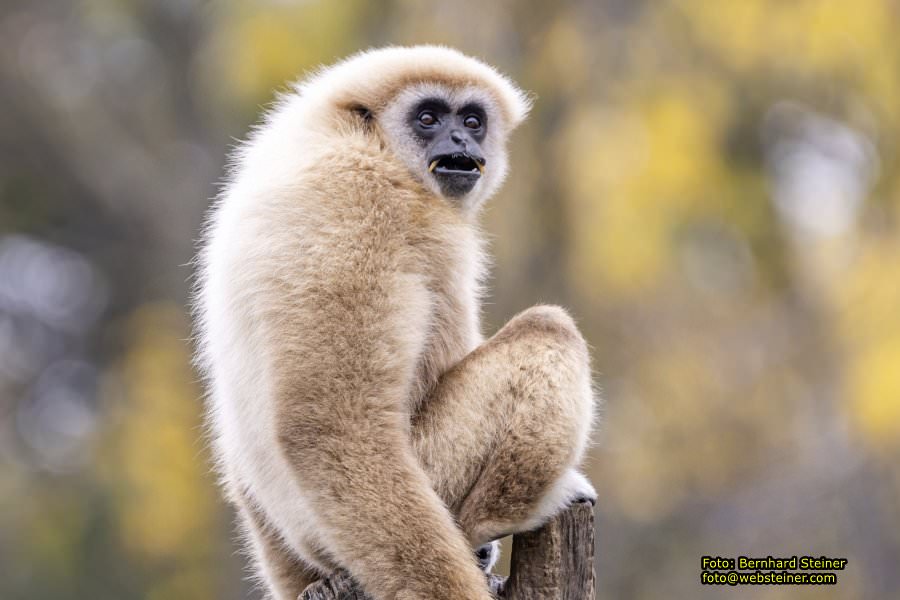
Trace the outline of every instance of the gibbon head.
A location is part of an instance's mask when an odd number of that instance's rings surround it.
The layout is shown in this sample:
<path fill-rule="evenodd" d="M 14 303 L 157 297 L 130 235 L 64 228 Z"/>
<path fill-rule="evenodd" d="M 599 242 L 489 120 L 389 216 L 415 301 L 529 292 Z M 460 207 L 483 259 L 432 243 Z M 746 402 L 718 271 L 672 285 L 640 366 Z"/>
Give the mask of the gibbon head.
<path fill-rule="evenodd" d="M 449 48 L 434 46 L 384 48 L 361 53 L 325 70 L 299 88 L 301 97 L 316 96 L 335 110 L 340 121 L 351 118 L 378 136 L 380 140 L 409 171 L 412 177 L 436 194 L 466 210 L 477 207 L 498 189 L 508 170 L 507 141 L 510 133 L 525 117 L 530 107 L 529 99 L 515 84 L 488 65 Z"/>

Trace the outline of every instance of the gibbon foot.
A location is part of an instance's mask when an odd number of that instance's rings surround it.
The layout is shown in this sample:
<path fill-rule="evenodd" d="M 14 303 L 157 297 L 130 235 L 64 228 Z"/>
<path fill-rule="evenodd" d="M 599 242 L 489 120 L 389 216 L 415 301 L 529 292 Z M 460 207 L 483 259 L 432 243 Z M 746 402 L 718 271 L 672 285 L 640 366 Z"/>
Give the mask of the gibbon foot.
<path fill-rule="evenodd" d="M 596 506 L 597 498 L 597 493 L 586 477 L 576 470 L 572 469 L 566 475 L 563 481 L 563 485 L 570 495 L 570 499 L 567 504 L 570 505 L 581 503 L 590 503 L 591 506 Z"/>
<path fill-rule="evenodd" d="M 571 503 L 572 504 L 589 503 L 592 507 L 596 505 L 596 501 L 597 501 L 596 497 L 578 496 L 573 499 Z"/>
<path fill-rule="evenodd" d="M 500 548 L 499 541 L 496 540 L 485 544 L 476 549 L 475 554 L 477 560 L 480 568 L 486 573 L 490 573 L 490 572 L 500 556 Z"/>

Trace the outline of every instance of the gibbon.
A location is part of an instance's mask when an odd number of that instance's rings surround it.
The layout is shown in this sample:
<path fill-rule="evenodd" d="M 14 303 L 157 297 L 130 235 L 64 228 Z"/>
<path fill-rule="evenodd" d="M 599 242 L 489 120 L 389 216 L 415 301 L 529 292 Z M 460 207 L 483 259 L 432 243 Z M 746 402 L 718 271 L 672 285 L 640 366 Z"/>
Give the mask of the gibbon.
<path fill-rule="evenodd" d="M 592 428 L 594 400 L 587 345 L 569 315 L 557 306 L 537 306 L 521 312 L 485 342 L 480 329 L 480 301 L 486 268 L 485 244 L 477 222 L 479 209 L 507 175 L 507 138 L 529 111 L 529 99 L 508 79 L 484 63 L 446 47 L 390 47 L 361 53 L 309 77 L 281 100 L 234 155 L 230 179 L 210 213 L 200 256 L 195 308 L 199 343 L 198 362 L 206 378 L 212 444 L 227 496 L 238 508 L 259 573 L 274 599 L 295 600 L 308 584 L 342 567 L 379 600 L 488 600 L 491 596 L 473 550 L 487 567 L 493 560 L 492 539 L 536 527 L 571 502 L 596 499 L 592 486 L 578 471 Z"/>

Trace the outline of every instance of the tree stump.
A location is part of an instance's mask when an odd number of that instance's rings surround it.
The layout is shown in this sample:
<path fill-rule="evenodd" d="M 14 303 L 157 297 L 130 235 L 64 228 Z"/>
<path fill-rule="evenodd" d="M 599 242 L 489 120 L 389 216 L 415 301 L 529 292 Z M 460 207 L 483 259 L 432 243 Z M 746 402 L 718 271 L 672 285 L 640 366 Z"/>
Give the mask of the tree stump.
<path fill-rule="evenodd" d="M 572 505 L 537 530 L 514 535 L 511 559 L 511 573 L 508 580 L 496 575 L 488 575 L 488 584 L 498 598 L 505 600 L 594 600 L 594 529 L 593 508 L 590 503 L 583 502 Z M 348 573 L 340 571 L 329 578 L 310 585 L 297 600 L 372 600 L 355 583 Z"/>

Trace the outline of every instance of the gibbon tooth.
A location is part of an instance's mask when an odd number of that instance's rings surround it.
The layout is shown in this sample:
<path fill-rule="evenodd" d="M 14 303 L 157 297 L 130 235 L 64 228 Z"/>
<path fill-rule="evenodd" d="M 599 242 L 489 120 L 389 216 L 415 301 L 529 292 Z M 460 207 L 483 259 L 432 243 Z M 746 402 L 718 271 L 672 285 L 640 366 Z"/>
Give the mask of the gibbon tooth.
<path fill-rule="evenodd" d="M 438 164 L 439 160 L 434 160 L 430 165 L 428 169 L 429 172 L 433 172 Z"/>

